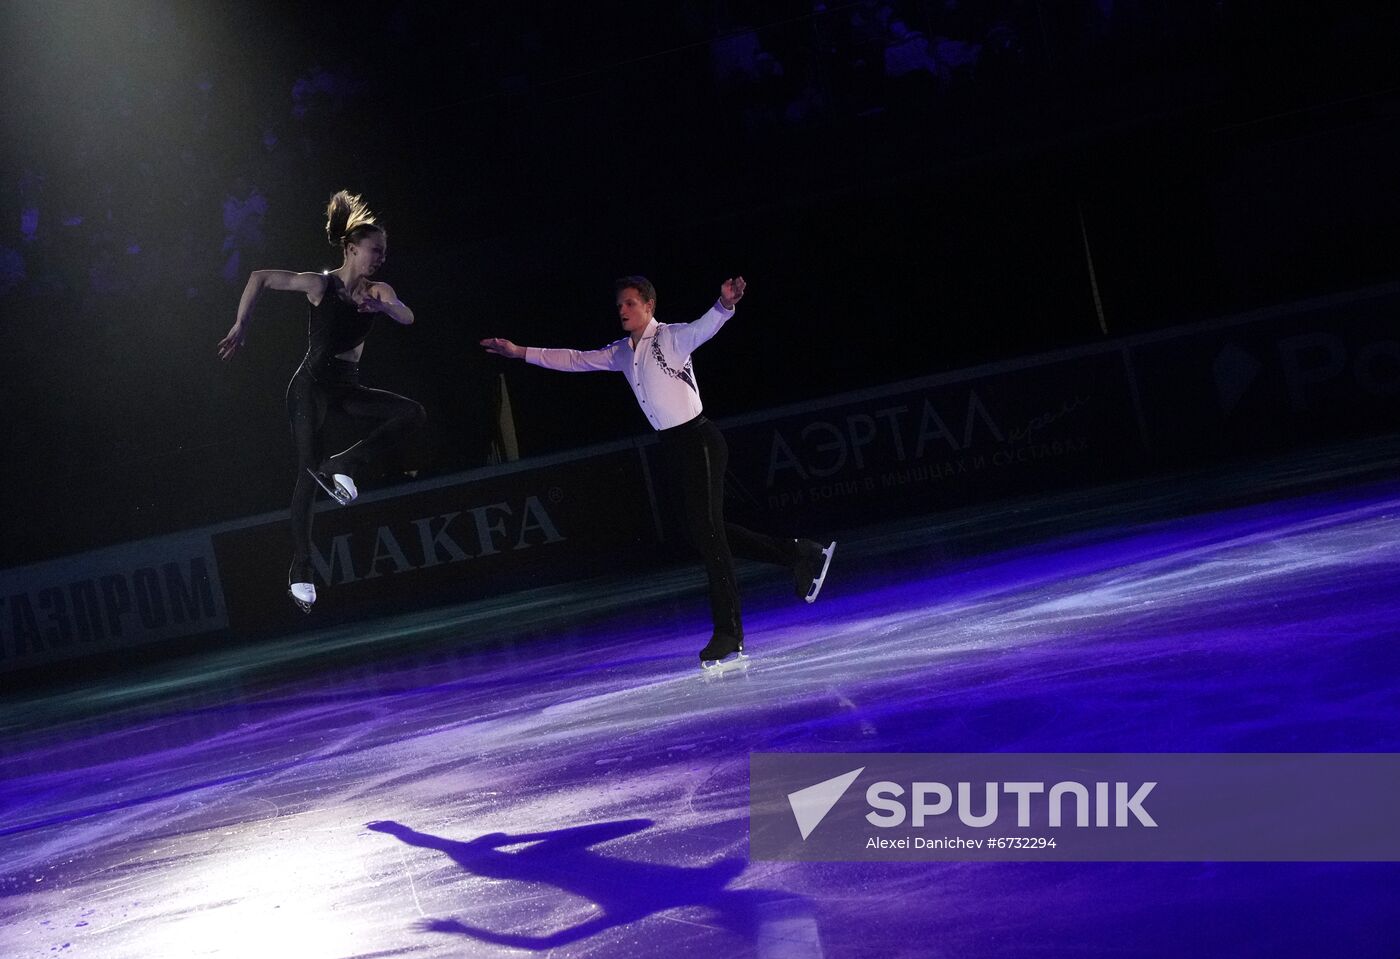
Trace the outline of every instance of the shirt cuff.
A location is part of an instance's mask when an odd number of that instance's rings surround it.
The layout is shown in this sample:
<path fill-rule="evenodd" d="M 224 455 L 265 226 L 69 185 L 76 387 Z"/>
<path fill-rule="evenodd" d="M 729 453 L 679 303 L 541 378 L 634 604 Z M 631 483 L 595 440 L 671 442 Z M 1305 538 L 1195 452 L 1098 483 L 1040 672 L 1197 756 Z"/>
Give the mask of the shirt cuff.
<path fill-rule="evenodd" d="M 736 310 L 736 307 L 725 307 L 723 304 L 721 299 L 717 299 L 714 305 L 714 308 L 727 315 L 733 315 Z"/>

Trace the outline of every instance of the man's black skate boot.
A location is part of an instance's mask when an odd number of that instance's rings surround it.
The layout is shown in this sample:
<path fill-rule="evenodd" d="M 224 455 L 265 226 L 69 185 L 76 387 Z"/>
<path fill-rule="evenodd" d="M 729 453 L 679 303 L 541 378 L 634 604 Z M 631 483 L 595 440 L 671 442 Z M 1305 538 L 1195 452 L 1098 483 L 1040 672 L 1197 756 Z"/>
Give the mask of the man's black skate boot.
<path fill-rule="evenodd" d="M 816 542 L 804 539 L 796 541 L 797 560 L 794 566 L 794 579 L 795 595 L 809 603 L 815 602 L 825 580 L 836 545 L 834 540 L 825 548 Z"/>
<path fill-rule="evenodd" d="M 705 648 L 701 650 L 699 656 L 702 667 L 708 670 L 722 668 L 747 659 L 743 651 L 743 638 L 726 632 L 716 631 Z"/>

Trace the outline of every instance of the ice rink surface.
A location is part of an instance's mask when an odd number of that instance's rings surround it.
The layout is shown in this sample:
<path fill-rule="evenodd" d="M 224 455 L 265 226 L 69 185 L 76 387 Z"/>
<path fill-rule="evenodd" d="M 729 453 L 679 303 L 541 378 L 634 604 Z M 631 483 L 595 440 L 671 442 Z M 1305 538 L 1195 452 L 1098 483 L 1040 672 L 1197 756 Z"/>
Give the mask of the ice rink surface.
<path fill-rule="evenodd" d="M 761 568 L 745 570 L 749 668 L 707 682 L 695 659 L 709 633 L 698 568 L 619 577 L 309 634 L 253 648 L 207 650 L 161 667 L 6 699 L 0 803 L 0 957 L 349 957 L 514 955 L 723 957 L 1400 956 L 1400 865 L 1322 863 L 779 863 L 748 860 L 748 756 L 752 751 L 1071 752 L 1400 751 L 1400 481 L 1375 470 L 1367 478 L 1301 486 L 1327 469 L 1316 459 L 1034 499 L 843 533 L 826 590 L 810 607 Z"/>

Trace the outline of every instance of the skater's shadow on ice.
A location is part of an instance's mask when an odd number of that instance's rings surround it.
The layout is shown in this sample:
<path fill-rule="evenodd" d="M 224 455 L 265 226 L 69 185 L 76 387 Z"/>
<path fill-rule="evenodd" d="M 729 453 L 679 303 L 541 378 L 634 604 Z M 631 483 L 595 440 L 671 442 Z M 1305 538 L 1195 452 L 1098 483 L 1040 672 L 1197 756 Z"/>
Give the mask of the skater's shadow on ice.
<path fill-rule="evenodd" d="M 745 869 L 744 860 L 730 857 L 705 866 L 686 867 L 616 858 L 590 850 L 594 845 L 641 831 L 654 824 L 648 819 L 633 819 L 520 835 L 493 833 L 465 842 L 422 833 L 394 821 L 368 823 L 366 828 L 391 835 L 407 844 L 443 852 L 472 875 L 547 885 L 596 903 L 598 913 L 588 921 L 547 934 L 498 931 L 473 926 L 455 919 L 425 919 L 420 926 L 424 931 L 462 934 L 484 942 L 524 949 L 543 950 L 562 946 L 670 909 L 700 906 L 712 910 L 722 928 L 746 938 L 760 937 L 777 912 L 810 914 L 806 905 L 788 894 L 756 890 L 731 890 L 726 887 Z M 520 913 L 523 925 L 537 915 L 533 911 Z M 524 846 L 508 853 L 504 848 Z"/>

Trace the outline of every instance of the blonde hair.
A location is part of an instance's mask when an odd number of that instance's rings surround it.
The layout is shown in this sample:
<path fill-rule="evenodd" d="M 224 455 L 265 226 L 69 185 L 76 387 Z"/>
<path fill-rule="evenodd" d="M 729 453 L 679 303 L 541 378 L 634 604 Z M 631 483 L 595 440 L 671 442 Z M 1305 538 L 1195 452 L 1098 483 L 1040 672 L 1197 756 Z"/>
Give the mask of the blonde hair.
<path fill-rule="evenodd" d="M 376 222 L 374 214 L 359 195 L 352 195 L 346 190 L 341 190 L 332 195 L 326 209 L 326 232 L 329 244 L 338 248 L 357 242 L 370 232 L 386 232 Z"/>

